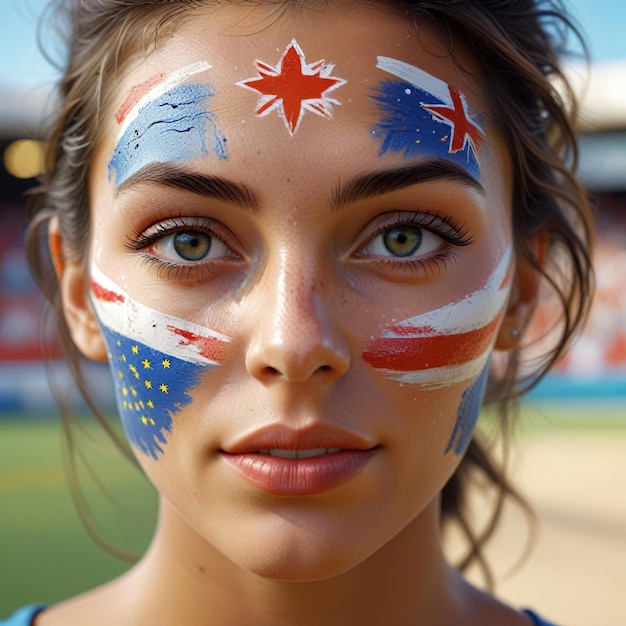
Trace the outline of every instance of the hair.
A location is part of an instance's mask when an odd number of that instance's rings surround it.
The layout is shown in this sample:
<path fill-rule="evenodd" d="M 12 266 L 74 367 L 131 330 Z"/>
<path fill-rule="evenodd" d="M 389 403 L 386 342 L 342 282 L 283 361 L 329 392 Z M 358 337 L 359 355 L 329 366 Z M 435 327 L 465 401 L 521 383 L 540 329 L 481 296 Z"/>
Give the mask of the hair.
<path fill-rule="evenodd" d="M 496 527 L 507 497 L 528 508 L 506 478 L 505 469 L 513 401 L 536 384 L 557 361 L 586 319 L 594 286 L 590 258 L 593 232 L 590 202 L 574 173 L 576 168 L 575 99 L 559 65 L 568 32 L 583 42 L 559 0 L 381 0 L 375 5 L 393 9 L 414 20 L 426 19 L 448 38 L 452 58 L 456 44 L 468 50 L 491 103 L 491 116 L 510 153 L 513 167 L 513 236 L 517 255 L 539 274 L 556 298 L 554 339 L 540 358 L 523 362 L 524 343 L 506 354 L 504 366 L 490 376 L 485 403 L 496 403 L 504 460 L 496 461 L 494 451 L 475 434 L 462 461 L 442 492 L 443 524 L 457 522 L 470 548 L 458 567 L 462 571 L 474 562 L 481 568 L 490 586 L 492 580 L 482 549 Z M 150 52 L 163 34 L 173 28 L 195 7 L 229 3 L 222 0 L 52 0 L 48 16 L 56 14 L 65 33 L 68 55 L 59 85 L 59 104 L 48 135 L 46 168 L 33 195 L 34 215 L 27 233 L 27 251 L 32 270 L 56 318 L 62 350 L 78 386 L 101 425 L 130 458 L 129 448 L 90 397 L 84 374 L 84 359 L 73 343 L 61 308 L 58 281 L 51 263 L 45 235 L 50 218 L 57 218 L 63 241 L 63 254 L 81 261 L 88 250 L 90 218 L 88 187 L 90 161 L 99 142 L 104 116 L 111 108 L 108 88 L 136 55 Z M 479 530 L 470 521 L 467 498 L 472 484 L 489 485 L 496 491 L 491 519 Z M 313 0 L 240 0 L 239 4 L 275 4 L 279 10 L 313 4 Z M 72 426 L 75 421 L 68 406 L 61 405 L 68 449 L 72 450 Z M 80 495 L 73 493 L 88 528 L 90 518 L 82 509 Z M 76 485 L 73 462 L 68 467 Z"/>

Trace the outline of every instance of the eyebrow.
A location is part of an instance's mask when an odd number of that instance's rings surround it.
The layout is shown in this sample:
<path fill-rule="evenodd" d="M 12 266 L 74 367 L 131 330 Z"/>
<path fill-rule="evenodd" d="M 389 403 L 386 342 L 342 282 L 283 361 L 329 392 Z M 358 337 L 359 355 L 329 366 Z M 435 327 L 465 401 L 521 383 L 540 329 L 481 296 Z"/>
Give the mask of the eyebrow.
<path fill-rule="evenodd" d="M 115 191 L 115 198 L 140 184 L 149 183 L 184 191 L 208 198 L 238 205 L 255 213 L 258 211 L 258 203 L 254 195 L 248 187 L 221 177 L 197 173 L 161 163 L 154 163 L 146 166 L 127 178 Z"/>
<path fill-rule="evenodd" d="M 331 207 L 336 211 L 354 202 L 379 196 L 411 186 L 437 180 L 444 180 L 456 182 L 478 191 L 484 196 L 485 190 L 481 183 L 458 165 L 445 159 L 434 159 L 426 162 L 412 164 L 404 167 L 366 173 L 355 177 L 342 185 L 338 185 L 333 194 Z"/>

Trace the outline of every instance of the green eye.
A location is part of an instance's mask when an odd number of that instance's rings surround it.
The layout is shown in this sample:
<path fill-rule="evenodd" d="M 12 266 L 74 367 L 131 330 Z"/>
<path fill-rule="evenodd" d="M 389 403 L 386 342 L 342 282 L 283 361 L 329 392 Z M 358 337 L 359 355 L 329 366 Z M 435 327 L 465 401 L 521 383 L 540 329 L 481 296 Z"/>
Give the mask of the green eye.
<path fill-rule="evenodd" d="M 211 248 L 212 238 L 205 233 L 197 231 L 180 231 L 173 235 L 172 244 L 175 251 L 181 258 L 187 261 L 196 261 L 204 259 L 208 254 Z"/>
<path fill-rule="evenodd" d="M 422 244 L 423 234 L 421 229 L 413 226 L 398 226 L 388 230 L 383 233 L 383 243 L 387 251 L 395 256 L 402 257 L 407 257 L 415 254 Z"/>

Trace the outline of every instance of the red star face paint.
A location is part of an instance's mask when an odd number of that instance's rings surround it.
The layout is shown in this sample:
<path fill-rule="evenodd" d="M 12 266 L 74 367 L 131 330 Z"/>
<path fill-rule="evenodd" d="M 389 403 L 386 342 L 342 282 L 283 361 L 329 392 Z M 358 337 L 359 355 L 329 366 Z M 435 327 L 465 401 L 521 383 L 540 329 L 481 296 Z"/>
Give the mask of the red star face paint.
<path fill-rule="evenodd" d="M 332 118 L 332 105 L 340 104 L 336 99 L 329 97 L 329 93 L 347 82 L 330 74 L 335 66 L 322 59 L 307 65 L 303 52 L 294 39 L 292 41 L 275 67 L 256 59 L 255 64 L 259 76 L 238 82 L 237 85 L 260 93 L 256 114 L 262 117 L 276 110 L 283 119 L 290 135 L 294 134 L 300 124 L 306 110 L 328 119 Z"/>
<path fill-rule="evenodd" d="M 504 313 L 510 290 L 511 276 L 511 253 L 510 248 L 503 256 L 495 269 L 480 288 L 467 295 L 458 301 L 429 312 L 412 317 L 394 325 L 368 344 L 363 354 L 364 360 L 388 377 L 401 383 L 418 384 L 425 389 L 437 389 L 475 378 L 483 371 L 488 361 L 501 319 Z"/>
<path fill-rule="evenodd" d="M 389 57 L 378 56 L 377 68 L 402 80 L 382 81 L 373 96 L 382 113 L 381 119 L 372 129 L 372 135 L 381 141 L 380 154 L 388 152 L 402 154 L 407 158 L 426 154 L 451 160 L 461 166 L 480 181 L 479 150 L 485 134 L 470 112 L 466 99 L 459 91 L 445 82 L 412 65 Z"/>
<path fill-rule="evenodd" d="M 128 437 L 141 452 L 157 459 L 167 441 L 167 435 L 172 429 L 176 413 L 192 401 L 189 392 L 201 382 L 202 376 L 220 363 L 224 348 L 231 338 L 213 330 L 150 308 L 132 299 L 94 265 L 90 282 L 91 298 L 107 344 L 119 411 Z"/>

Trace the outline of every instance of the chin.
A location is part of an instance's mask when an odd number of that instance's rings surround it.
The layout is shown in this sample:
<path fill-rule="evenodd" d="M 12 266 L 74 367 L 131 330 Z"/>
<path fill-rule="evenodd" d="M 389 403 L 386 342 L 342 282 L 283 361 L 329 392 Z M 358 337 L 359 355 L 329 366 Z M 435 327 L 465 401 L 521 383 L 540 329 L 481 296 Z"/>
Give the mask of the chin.
<path fill-rule="evenodd" d="M 341 558 L 342 555 L 329 551 L 324 554 L 313 556 L 300 555 L 294 558 L 277 558 L 273 556 L 251 561 L 248 554 L 244 562 L 237 563 L 241 568 L 253 574 L 272 581 L 301 583 L 323 581 L 343 574 L 358 565 L 364 559 L 350 558 Z"/>
<path fill-rule="evenodd" d="M 362 541 L 356 541 L 354 535 L 346 537 L 344 533 L 334 533 L 332 528 L 318 528 L 316 533 L 310 528 L 294 527 L 283 523 L 271 529 L 260 524 L 254 532 L 230 536 L 228 543 L 217 546 L 225 557 L 243 570 L 269 580 L 285 582 L 311 582 L 329 579 L 345 573 L 367 559 L 380 546 L 375 542 L 369 551 L 367 539 L 361 535 Z M 247 538 L 233 546 L 232 539 L 238 536 Z"/>

